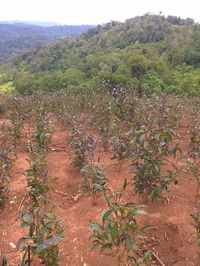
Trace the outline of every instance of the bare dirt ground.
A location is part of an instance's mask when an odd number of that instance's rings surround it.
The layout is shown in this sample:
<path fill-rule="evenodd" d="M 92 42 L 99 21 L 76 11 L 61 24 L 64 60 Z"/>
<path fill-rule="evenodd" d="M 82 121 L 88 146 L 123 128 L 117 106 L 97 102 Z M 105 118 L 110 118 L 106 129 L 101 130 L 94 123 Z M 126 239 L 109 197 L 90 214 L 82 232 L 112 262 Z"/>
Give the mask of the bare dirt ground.
<path fill-rule="evenodd" d="M 92 252 L 90 250 L 91 244 L 89 240 L 90 231 L 88 225 L 90 220 L 100 222 L 101 217 L 101 213 L 105 206 L 103 199 L 99 197 L 95 206 L 91 197 L 81 196 L 81 177 L 80 172 L 71 166 L 71 152 L 67 144 L 67 132 L 62 131 L 58 126 L 54 132 L 50 151 L 48 154 L 48 166 L 50 175 L 56 178 L 53 185 L 53 189 L 51 193 L 51 203 L 57 206 L 55 211 L 58 218 L 63 218 L 66 227 L 65 234 L 65 239 L 60 244 L 60 266 L 113 266 L 117 265 L 115 258 L 107 257 L 99 254 L 97 250 Z M 130 189 L 126 196 L 128 201 L 134 202 L 140 204 L 146 204 L 149 215 L 143 218 L 142 222 L 153 225 L 155 228 L 148 233 L 149 241 L 149 246 L 159 257 L 166 266 L 196 266 L 200 265 L 198 260 L 197 249 L 192 241 L 194 237 L 191 233 L 195 232 L 190 215 L 193 211 L 194 205 L 195 185 L 193 176 L 183 171 L 178 178 L 178 185 L 172 185 L 170 191 L 167 195 L 168 199 L 166 203 L 157 202 L 153 203 L 145 202 L 144 198 L 134 195 Z M 28 168 L 27 155 L 21 146 L 18 152 L 18 157 L 12 170 L 12 176 L 10 182 L 10 193 L 3 210 L 0 210 L 0 257 L 6 255 L 10 264 L 8 264 L 18 266 L 21 258 L 20 252 L 15 247 L 18 240 L 22 235 L 22 229 L 20 229 L 20 223 L 15 219 L 20 215 L 20 210 L 23 204 L 23 199 L 26 189 L 26 178 L 23 173 Z M 123 183 L 124 178 L 131 179 L 132 175 L 130 166 L 130 162 L 124 162 L 120 171 L 118 162 L 111 159 L 112 155 L 103 151 L 99 150 L 98 155 L 102 163 L 106 162 L 108 166 L 106 173 L 111 182 L 111 187 L 116 188 Z M 160 265 L 156 263 L 151 265 Z"/>

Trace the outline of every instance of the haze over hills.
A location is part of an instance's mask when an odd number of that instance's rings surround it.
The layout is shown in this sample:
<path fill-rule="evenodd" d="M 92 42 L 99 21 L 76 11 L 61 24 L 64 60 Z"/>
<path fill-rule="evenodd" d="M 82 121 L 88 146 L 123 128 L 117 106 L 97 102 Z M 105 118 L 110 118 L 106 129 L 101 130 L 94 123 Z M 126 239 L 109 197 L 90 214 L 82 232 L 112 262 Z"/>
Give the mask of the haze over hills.
<path fill-rule="evenodd" d="M 48 27 L 55 26 L 59 26 L 60 24 L 56 22 L 48 21 L 25 21 L 15 20 L 12 20 L 8 21 L 0 21 L 0 24 L 25 24 L 32 25 L 41 26 Z"/>
<path fill-rule="evenodd" d="M 160 92 L 187 93 L 193 95 L 200 94 L 200 25 L 191 19 L 181 19 L 180 17 L 145 14 L 146 15 L 129 19 L 124 23 L 113 21 L 104 25 L 100 25 L 92 29 L 72 40 L 61 40 L 55 44 L 35 49 L 29 52 L 14 58 L 3 70 L 7 72 L 7 76 L 4 75 L 4 81 L 9 80 L 14 81 L 15 89 L 26 94 L 38 89 L 47 90 L 59 90 L 66 89 L 70 87 L 92 87 L 103 86 L 105 83 L 112 87 L 121 86 L 128 89 L 132 88 L 145 94 Z"/>
<path fill-rule="evenodd" d="M 50 27 L 48 26 L 49 22 L 46 23 L 44 28 L 44 22 L 43 26 L 39 25 L 32 25 L 28 23 L 15 23 L 15 21 L 7 23 L 0 22 L 0 64 L 10 57 L 17 53 L 37 47 L 46 45 L 57 40 L 62 37 L 73 38 L 77 37 L 78 35 L 95 26 L 85 25 L 74 26 L 72 25 L 63 25 L 65 26 L 54 25 Z M 40 24 L 40 22 L 37 23 Z"/>

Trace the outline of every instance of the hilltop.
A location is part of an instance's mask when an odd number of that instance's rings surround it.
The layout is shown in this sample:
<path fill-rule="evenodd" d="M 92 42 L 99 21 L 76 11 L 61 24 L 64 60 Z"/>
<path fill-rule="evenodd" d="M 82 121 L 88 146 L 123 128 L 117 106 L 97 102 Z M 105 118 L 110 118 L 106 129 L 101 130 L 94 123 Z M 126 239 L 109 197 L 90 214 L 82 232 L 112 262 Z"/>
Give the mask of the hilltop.
<path fill-rule="evenodd" d="M 80 86 L 94 87 L 99 86 L 123 86 L 124 88 L 133 89 L 146 94 L 158 92 L 188 93 L 192 95 L 199 93 L 200 75 L 200 25 L 191 19 L 182 19 L 178 17 L 146 14 L 146 15 L 126 20 L 124 23 L 113 21 L 104 25 L 99 25 L 95 28 L 91 29 L 73 40 L 61 40 L 55 44 L 44 47 L 34 49 L 29 52 L 16 57 L 8 64 L 10 70 L 8 79 L 14 80 L 15 89 L 26 94 L 39 89 L 46 90 L 57 90 Z"/>

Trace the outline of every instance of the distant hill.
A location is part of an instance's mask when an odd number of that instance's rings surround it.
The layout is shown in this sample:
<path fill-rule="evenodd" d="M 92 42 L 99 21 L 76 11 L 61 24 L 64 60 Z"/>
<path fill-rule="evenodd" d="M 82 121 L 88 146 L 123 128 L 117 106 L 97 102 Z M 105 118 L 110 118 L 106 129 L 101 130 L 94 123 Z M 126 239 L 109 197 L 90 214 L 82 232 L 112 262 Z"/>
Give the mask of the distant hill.
<path fill-rule="evenodd" d="M 80 34 L 95 26 L 84 25 L 74 26 L 69 25 L 61 26 L 55 25 L 47 28 L 48 21 L 44 28 L 43 26 L 30 25 L 26 23 L 14 23 L 10 22 L 10 24 L 0 23 L 0 64 L 4 62 L 9 58 L 17 53 L 46 45 L 57 40 L 62 37 L 66 37 L 72 39 L 76 37 Z"/>
<path fill-rule="evenodd" d="M 56 22 L 48 21 L 23 21 L 17 20 L 13 20 L 11 21 L 0 21 L 0 24 L 20 24 L 18 23 L 23 24 L 34 25 L 48 27 L 55 26 L 59 26 L 60 24 Z"/>
<path fill-rule="evenodd" d="M 181 19 L 180 17 L 145 14 L 145 15 L 126 20 L 124 23 L 112 21 L 104 25 L 99 25 L 95 28 L 91 29 L 72 40 L 61 40 L 54 44 L 36 49 L 13 58 L 8 64 L 4 66 L 4 70 L 7 74 L 7 81 L 13 80 L 15 89 L 24 93 L 40 89 L 45 90 L 60 90 L 72 87 L 80 87 L 87 86 L 85 88 L 106 86 L 106 88 L 116 88 L 118 85 L 128 89 L 135 89 L 141 93 L 148 94 L 160 92 L 187 93 L 193 95 L 200 94 L 200 25 L 191 19 Z"/>

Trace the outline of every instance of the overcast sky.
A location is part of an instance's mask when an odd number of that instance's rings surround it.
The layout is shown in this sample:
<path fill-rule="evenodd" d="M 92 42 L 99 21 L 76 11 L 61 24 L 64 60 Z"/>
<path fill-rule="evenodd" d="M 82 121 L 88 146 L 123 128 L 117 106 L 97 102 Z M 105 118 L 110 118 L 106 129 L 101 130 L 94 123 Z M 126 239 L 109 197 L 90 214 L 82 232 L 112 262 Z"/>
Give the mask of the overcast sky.
<path fill-rule="evenodd" d="M 108 22 L 112 20 L 124 21 L 125 19 L 144 14 L 148 12 L 158 14 L 161 10 L 164 15 L 175 15 L 180 16 L 183 18 L 189 17 L 194 18 L 196 22 L 200 22 L 200 0 L 0 0 L 0 21 L 11 20 L 26 20 L 49 21 L 58 22 L 62 24 L 100 24 Z"/>

